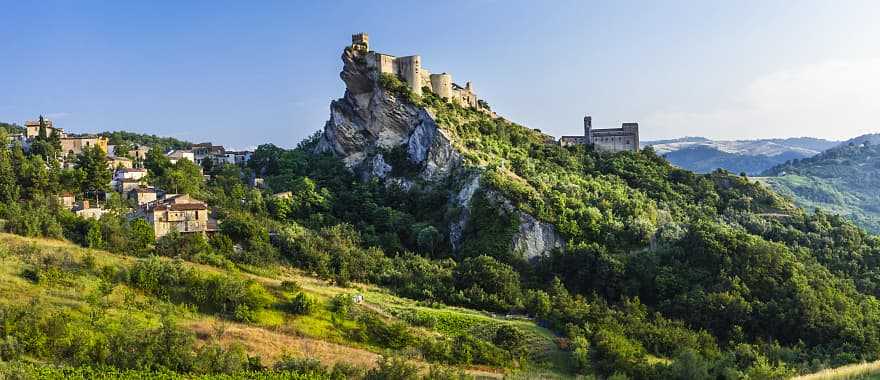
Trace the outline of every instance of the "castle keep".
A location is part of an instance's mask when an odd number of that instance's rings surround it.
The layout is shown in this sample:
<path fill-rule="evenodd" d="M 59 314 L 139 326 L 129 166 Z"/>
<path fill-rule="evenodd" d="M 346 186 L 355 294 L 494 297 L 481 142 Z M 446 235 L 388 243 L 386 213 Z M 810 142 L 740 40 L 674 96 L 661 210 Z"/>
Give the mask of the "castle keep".
<path fill-rule="evenodd" d="M 428 87 L 434 93 L 441 97 L 457 103 L 463 106 L 468 106 L 477 108 L 481 107 L 469 81 L 463 87 L 453 82 L 451 75 L 447 73 L 433 74 L 426 69 L 422 67 L 421 57 L 417 55 L 398 57 L 371 51 L 369 47 L 369 36 L 365 33 L 353 34 L 351 48 L 366 53 L 366 60 L 368 67 L 378 70 L 379 73 L 396 75 L 405 81 L 413 94 L 422 95 L 422 87 Z"/>
<path fill-rule="evenodd" d="M 625 151 L 631 151 L 636 152 L 639 148 L 639 128 L 638 123 L 623 123 L 621 128 L 597 129 L 593 129 L 591 116 L 584 116 L 584 136 L 562 136 L 559 141 L 560 146 L 587 145 L 592 145 L 597 149 L 614 152 Z"/>

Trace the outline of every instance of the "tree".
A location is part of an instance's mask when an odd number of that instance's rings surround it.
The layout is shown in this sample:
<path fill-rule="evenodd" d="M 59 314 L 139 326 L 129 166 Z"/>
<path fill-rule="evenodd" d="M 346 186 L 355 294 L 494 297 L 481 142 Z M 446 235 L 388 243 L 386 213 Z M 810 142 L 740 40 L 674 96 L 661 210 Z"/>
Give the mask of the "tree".
<path fill-rule="evenodd" d="M 96 221 L 89 221 L 87 233 L 85 237 L 86 247 L 92 248 L 99 249 L 103 247 L 103 241 L 100 224 Z"/>
<path fill-rule="evenodd" d="M 519 274 L 510 266 L 488 256 L 482 255 L 466 259 L 460 263 L 454 272 L 455 285 L 457 289 L 463 290 L 472 305 L 479 307 L 496 310 L 508 310 L 521 305 L 521 294 L 519 280 Z"/>
<path fill-rule="evenodd" d="M 52 128 L 52 131 L 48 137 L 47 140 L 50 144 L 56 151 L 60 151 L 62 147 L 61 142 L 61 138 L 60 134 L 57 129 Z"/>
<path fill-rule="evenodd" d="M 105 191 L 109 189 L 109 184 L 112 178 L 112 174 L 107 164 L 107 159 L 103 150 L 96 146 L 92 146 L 83 148 L 82 153 L 77 157 L 76 168 L 82 172 L 82 181 L 80 185 L 81 190 L 85 193 L 94 193 L 100 191 Z"/>
<path fill-rule="evenodd" d="M 181 194 L 199 195 L 203 189 L 204 181 L 201 172 L 200 167 L 188 159 L 181 159 L 163 171 L 163 175 L 152 178 L 153 184 L 161 188 L 170 193 Z"/>
<path fill-rule="evenodd" d="M 272 144 L 265 144 L 258 146 L 248 164 L 258 175 L 273 175 L 278 174 L 281 157 L 285 152 L 285 150 Z"/>
<path fill-rule="evenodd" d="M 0 203 L 4 204 L 18 201 L 20 196 L 20 189 L 16 180 L 16 175 L 13 167 L 11 155 L 5 144 L 0 144 Z M 6 141 L 6 135 L 4 130 L 0 130 L 0 141 Z"/>
<path fill-rule="evenodd" d="M 122 142 L 114 146 L 114 155 L 118 157 L 125 157 L 129 156 L 130 150 L 132 149 L 132 145 L 130 143 L 126 142 Z"/>
<path fill-rule="evenodd" d="M 154 180 L 165 176 L 166 172 L 169 171 L 172 166 L 170 159 L 166 156 L 158 149 L 151 149 L 147 154 L 144 163 L 144 167 L 148 170 L 149 174 Z"/>
<path fill-rule="evenodd" d="M 155 242 L 154 229 L 146 220 L 139 218 L 130 222 L 128 232 L 129 237 L 128 242 L 128 251 L 137 256 L 143 256 L 148 253 L 151 245 Z"/>

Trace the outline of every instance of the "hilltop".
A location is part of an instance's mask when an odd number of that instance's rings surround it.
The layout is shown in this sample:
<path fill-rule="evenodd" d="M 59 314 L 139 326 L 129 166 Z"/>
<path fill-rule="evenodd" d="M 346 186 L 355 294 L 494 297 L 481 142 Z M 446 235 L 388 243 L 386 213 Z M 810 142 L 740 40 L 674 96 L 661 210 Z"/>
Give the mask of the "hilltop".
<path fill-rule="evenodd" d="M 770 185 L 779 192 L 790 196 L 801 206 L 810 209 L 819 208 L 830 212 L 847 216 L 861 226 L 875 233 L 880 233 L 880 194 L 877 190 L 880 185 L 880 146 L 872 143 L 879 140 L 876 135 L 866 135 L 852 139 L 838 147 L 830 149 L 813 157 L 789 161 L 769 169 L 762 173 L 762 181 Z"/>
<path fill-rule="evenodd" d="M 745 172 L 749 175 L 756 175 L 774 166 L 790 160 L 799 159 L 813 156 L 840 143 L 840 142 L 806 137 L 779 139 L 741 140 L 712 140 L 701 137 L 686 137 L 678 139 L 650 141 L 642 142 L 642 146 L 651 146 L 660 155 L 667 159 L 673 164 L 685 169 L 700 173 L 707 173 L 720 168 L 735 173 Z"/>

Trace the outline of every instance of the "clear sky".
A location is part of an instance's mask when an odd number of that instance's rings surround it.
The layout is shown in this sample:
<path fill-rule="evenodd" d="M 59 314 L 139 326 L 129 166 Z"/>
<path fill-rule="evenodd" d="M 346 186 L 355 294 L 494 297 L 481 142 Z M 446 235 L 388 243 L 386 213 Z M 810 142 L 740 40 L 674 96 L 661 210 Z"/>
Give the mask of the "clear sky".
<path fill-rule="evenodd" d="M 373 49 L 395 55 L 421 54 L 424 67 L 434 72 L 450 72 L 456 82 L 472 81 L 479 96 L 511 120 L 557 135 L 582 133 L 582 115 L 591 113 L 596 127 L 610 127 L 624 121 L 640 121 L 642 139 L 700 135 L 717 139 L 810 136 L 839 139 L 880 130 L 880 4 L 876 1 L 548 1 L 276 1 L 0 1 L 0 121 L 22 122 L 43 113 L 71 132 L 126 130 L 218 143 L 237 148 L 252 147 L 264 142 L 290 147 L 321 128 L 328 117 L 329 100 L 343 96 L 340 54 L 353 32 L 369 32 Z"/>

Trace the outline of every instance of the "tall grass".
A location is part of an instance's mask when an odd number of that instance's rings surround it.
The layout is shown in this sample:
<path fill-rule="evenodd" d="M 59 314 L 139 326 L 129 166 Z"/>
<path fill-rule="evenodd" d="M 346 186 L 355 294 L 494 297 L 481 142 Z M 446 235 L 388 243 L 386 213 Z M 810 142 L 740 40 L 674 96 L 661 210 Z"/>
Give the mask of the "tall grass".
<path fill-rule="evenodd" d="M 875 380 L 880 379 L 880 361 L 874 361 L 874 362 L 855 364 L 829 369 L 824 370 L 816 373 L 800 376 L 791 380 Z"/>

